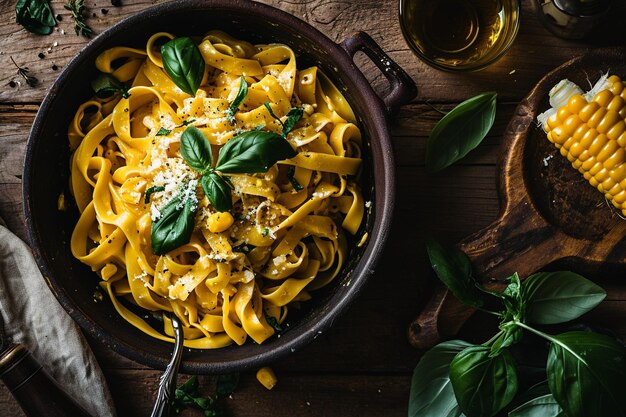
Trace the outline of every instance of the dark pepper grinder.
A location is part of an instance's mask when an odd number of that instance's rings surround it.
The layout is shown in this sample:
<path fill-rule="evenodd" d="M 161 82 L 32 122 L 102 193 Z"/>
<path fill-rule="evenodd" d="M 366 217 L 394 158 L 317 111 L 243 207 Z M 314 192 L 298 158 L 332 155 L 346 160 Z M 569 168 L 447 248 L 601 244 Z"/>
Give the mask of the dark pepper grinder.
<path fill-rule="evenodd" d="M 611 0 L 533 0 L 533 4 L 536 12 L 543 24 L 554 34 L 559 37 L 569 39 L 581 39 L 585 37 L 596 27 L 597 27 L 606 16 L 611 6 Z"/>

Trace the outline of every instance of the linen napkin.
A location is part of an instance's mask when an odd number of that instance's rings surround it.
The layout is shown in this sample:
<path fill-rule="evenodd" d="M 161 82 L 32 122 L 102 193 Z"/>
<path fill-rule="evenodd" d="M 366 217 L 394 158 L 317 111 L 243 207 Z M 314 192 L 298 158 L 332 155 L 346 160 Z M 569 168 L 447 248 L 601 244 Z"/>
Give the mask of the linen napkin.
<path fill-rule="evenodd" d="M 116 415 L 112 400 L 102 372 L 89 346 L 75 323 L 57 301 L 45 282 L 27 245 L 6 228 L 4 221 L 0 217 L 0 310 L 6 335 L 14 342 L 24 345 L 58 384 L 79 404 L 94 417 L 112 417 Z"/>

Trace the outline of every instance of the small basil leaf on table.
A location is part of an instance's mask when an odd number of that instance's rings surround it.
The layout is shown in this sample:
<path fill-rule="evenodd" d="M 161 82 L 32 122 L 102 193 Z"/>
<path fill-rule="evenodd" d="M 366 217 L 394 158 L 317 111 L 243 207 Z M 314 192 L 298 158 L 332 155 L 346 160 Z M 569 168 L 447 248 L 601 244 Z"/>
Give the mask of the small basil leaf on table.
<path fill-rule="evenodd" d="M 449 377 L 450 364 L 454 358 L 460 351 L 473 345 L 460 340 L 454 340 L 439 344 L 424 354 L 420 361 L 415 368 L 412 378 L 409 402 L 409 417 L 428 417 L 432 416 L 443 417 L 459 417 L 461 413 Z"/>
<path fill-rule="evenodd" d="M 151 229 L 151 241 L 152 252 L 157 255 L 162 255 L 183 245 L 189 242 L 193 231 L 195 214 L 197 209 L 197 201 L 191 197 L 184 198 L 185 192 L 171 200 L 165 207 L 160 210 L 160 216 L 157 220 L 152 222 Z"/>
<path fill-rule="evenodd" d="M 492 417 L 509 404 L 517 393 L 517 373 L 513 357 L 508 350 L 504 350 L 495 356 L 491 356 L 491 349 L 486 346 L 474 346 L 465 349 L 455 356 L 450 366 L 450 378 L 460 409 L 469 417 Z"/>
<path fill-rule="evenodd" d="M 468 305 L 477 308 L 482 307 L 483 303 L 482 295 L 480 291 L 477 287 L 472 272 L 472 267 L 469 259 L 465 253 L 453 246 L 448 246 L 427 237 L 426 242 L 426 246 L 431 265 L 437 276 L 452 292 L 459 300 Z"/>
<path fill-rule="evenodd" d="M 229 141 L 220 149 L 219 156 L 215 169 L 221 172 L 228 173 L 260 173 L 265 172 L 278 161 L 294 157 L 297 153 L 288 142 L 282 137 L 273 132 L 261 131 L 248 131 L 242 133 Z"/>
<path fill-rule="evenodd" d="M 216 398 L 224 398 L 230 396 L 236 389 L 239 383 L 240 375 L 236 373 L 234 374 L 229 374 L 219 375 L 216 386 Z"/>
<path fill-rule="evenodd" d="M 457 106 L 443 117 L 436 125 L 427 141 L 426 168 L 431 172 L 437 172 L 447 167 L 465 156 L 473 149 L 480 144 L 491 128 L 495 119 L 496 107 L 496 92 L 487 92 L 468 99 Z"/>
<path fill-rule="evenodd" d="M 204 73 L 205 63 L 195 43 L 189 37 L 180 37 L 169 41 L 161 47 L 161 52 L 163 63 L 163 68 L 175 84 L 184 92 L 194 96 L 200 85 Z"/>
<path fill-rule="evenodd" d="M 231 123 L 235 122 L 234 115 L 238 110 L 244 99 L 246 98 L 248 91 L 247 83 L 243 74 L 240 79 L 240 86 L 237 94 L 235 98 L 228 108 L 227 113 L 227 120 Z"/>
<path fill-rule="evenodd" d="M 626 348 L 616 340 L 608 336 L 591 332 L 573 331 L 551 337 L 551 343 L 546 368 L 550 390 L 568 417 L 580 417 L 601 416 L 622 417 L 626 416 L 626 397 L 624 388 L 626 379 Z"/>
<path fill-rule="evenodd" d="M 577 318 L 594 308 L 606 297 L 606 293 L 602 288 L 578 274 L 566 271 L 558 272 L 543 272 L 532 275 L 523 282 L 521 294 L 526 306 L 526 317 L 529 322 L 537 324 L 554 324 L 566 322 Z"/>
<path fill-rule="evenodd" d="M 201 180 L 201 184 L 206 196 L 215 209 L 221 212 L 229 211 L 232 207 L 232 196 L 231 189 L 229 186 L 220 175 L 213 171 L 203 174 Z"/>
<path fill-rule="evenodd" d="M 54 26 L 56 26 L 56 22 L 50 5 L 48 0 L 18 0 L 16 4 L 16 22 L 32 33 L 43 35 L 47 35 L 51 33 Z"/>
<path fill-rule="evenodd" d="M 197 128 L 193 126 L 188 126 L 182 135 L 180 142 L 180 151 L 185 161 L 190 167 L 199 172 L 203 172 L 211 168 L 212 160 L 212 150 L 210 144 L 202 132 Z"/>
<path fill-rule="evenodd" d="M 95 93 L 98 98 L 107 98 L 117 93 L 121 93 L 124 98 L 130 97 L 130 95 L 127 86 L 116 79 L 116 78 L 109 74 L 101 74 L 91 82 L 91 86 Z"/>

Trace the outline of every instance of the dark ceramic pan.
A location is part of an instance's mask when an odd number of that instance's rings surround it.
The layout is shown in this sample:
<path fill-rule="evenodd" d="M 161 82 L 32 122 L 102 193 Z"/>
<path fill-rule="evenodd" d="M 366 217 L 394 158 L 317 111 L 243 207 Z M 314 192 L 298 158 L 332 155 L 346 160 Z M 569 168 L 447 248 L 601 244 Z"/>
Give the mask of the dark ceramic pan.
<path fill-rule="evenodd" d="M 94 292 L 99 278 L 88 268 L 75 260 L 70 253 L 69 241 L 77 216 L 76 211 L 58 212 L 57 197 L 67 189 L 69 158 L 67 128 L 77 106 L 91 96 L 90 82 L 96 75 L 94 60 L 104 49 L 118 45 L 142 46 L 153 32 L 166 31 L 180 35 L 200 35 L 211 29 L 221 29 L 235 36 L 257 43 L 282 42 L 294 48 L 301 65 L 319 65 L 344 93 L 354 109 L 368 144 L 364 152 L 366 161 L 362 182 L 365 199 L 373 202 L 361 232 L 369 232 L 368 244 L 358 250 L 354 244 L 345 269 L 329 290 L 318 293 L 299 316 L 291 319 L 289 328 L 278 338 L 273 338 L 260 345 L 251 343 L 211 351 L 191 350 L 185 352 L 182 371 L 196 373 L 223 373 L 259 366 L 300 348 L 329 326 L 344 311 L 373 273 L 389 231 L 394 204 L 394 164 L 387 119 L 399 106 L 410 101 L 416 94 L 415 83 L 364 33 L 357 33 L 338 45 L 309 25 L 286 13 L 266 5 L 240 0 L 194 0 L 167 3 L 146 10 L 121 22 L 98 36 L 71 61 L 49 91 L 37 115 L 28 140 L 23 178 L 24 209 L 31 242 L 38 263 L 49 286 L 63 306 L 85 331 L 110 348 L 136 361 L 155 368 L 164 368 L 172 353 L 172 345 L 149 337 L 124 321 L 108 301 L 94 303 Z M 378 96 L 352 60 L 357 51 L 363 51 L 388 79 L 391 86 L 385 97 Z"/>

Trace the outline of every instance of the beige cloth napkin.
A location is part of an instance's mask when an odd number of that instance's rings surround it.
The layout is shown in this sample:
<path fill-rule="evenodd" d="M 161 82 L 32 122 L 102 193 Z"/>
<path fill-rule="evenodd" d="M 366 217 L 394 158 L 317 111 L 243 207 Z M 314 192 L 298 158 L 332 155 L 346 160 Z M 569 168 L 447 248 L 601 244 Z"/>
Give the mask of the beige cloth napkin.
<path fill-rule="evenodd" d="M 112 400 L 102 372 L 89 346 L 76 325 L 50 291 L 39 270 L 28 246 L 5 227 L 4 222 L 0 218 L 0 310 L 6 334 L 12 341 L 23 344 L 66 392 L 94 417 L 112 417 L 116 415 Z"/>

